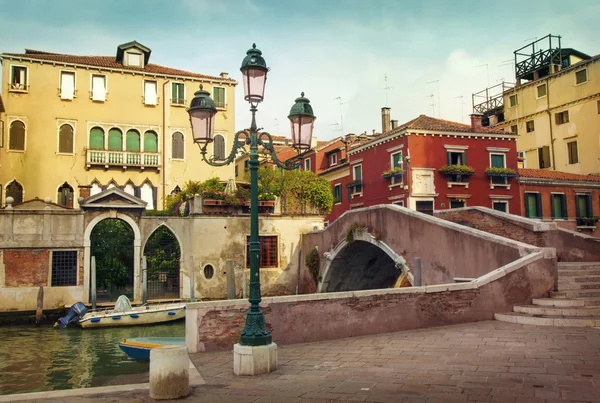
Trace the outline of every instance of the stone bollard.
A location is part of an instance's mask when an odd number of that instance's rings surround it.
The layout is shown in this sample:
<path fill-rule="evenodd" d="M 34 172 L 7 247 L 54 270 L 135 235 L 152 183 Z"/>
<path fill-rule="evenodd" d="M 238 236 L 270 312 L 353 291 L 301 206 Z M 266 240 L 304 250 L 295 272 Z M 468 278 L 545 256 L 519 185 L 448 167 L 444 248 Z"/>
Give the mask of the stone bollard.
<path fill-rule="evenodd" d="M 149 387 L 150 398 L 160 400 L 181 398 L 188 396 L 190 392 L 189 383 L 189 360 L 187 347 L 181 346 L 170 345 L 151 349 L 150 354 Z"/>

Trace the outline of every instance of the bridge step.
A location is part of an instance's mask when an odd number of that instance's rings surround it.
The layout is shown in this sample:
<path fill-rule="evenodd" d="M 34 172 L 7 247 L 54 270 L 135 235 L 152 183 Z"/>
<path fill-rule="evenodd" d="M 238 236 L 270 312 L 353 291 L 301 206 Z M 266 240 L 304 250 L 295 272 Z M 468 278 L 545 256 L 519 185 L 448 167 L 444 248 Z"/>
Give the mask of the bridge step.
<path fill-rule="evenodd" d="M 557 264 L 559 271 L 564 270 L 587 270 L 600 269 L 600 262 L 558 262 Z"/>
<path fill-rule="evenodd" d="M 519 313 L 528 314 L 534 316 L 554 316 L 577 317 L 581 317 L 600 316 L 600 306 L 584 307 L 586 306 L 564 307 L 541 306 L 535 305 L 526 305 L 524 306 L 516 306 L 513 308 L 514 312 Z"/>
<path fill-rule="evenodd" d="M 600 283 L 600 275 L 594 275 L 580 274 L 569 276 L 563 276 L 559 274 L 559 279 L 558 281 L 559 285 L 564 284 L 578 283 L 587 282 L 595 282 Z"/>
<path fill-rule="evenodd" d="M 579 290 L 589 290 L 600 289 L 600 282 L 565 282 L 559 281 L 558 286 L 558 291 Z"/>
<path fill-rule="evenodd" d="M 495 319 L 500 321 L 519 324 L 564 327 L 600 327 L 600 316 L 584 317 L 560 316 L 533 316 L 526 314 L 514 312 L 509 313 L 497 313 L 494 315 Z"/>
<path fill-rule="evenodd" d="M 600 289 L 577 289 L 579 290 L 574 290 L 554 291 L 549 294 L 553 298 L 566 298 L 589 297 L 600 297 Z"/>
<path fill-rule="evenodd" d="M 580 298 L 543 298 L 533 299 L 533 304 L 538 306 L 557 307 L 587 307 L 600 306 L 600 297 L 582 297 Z"/>

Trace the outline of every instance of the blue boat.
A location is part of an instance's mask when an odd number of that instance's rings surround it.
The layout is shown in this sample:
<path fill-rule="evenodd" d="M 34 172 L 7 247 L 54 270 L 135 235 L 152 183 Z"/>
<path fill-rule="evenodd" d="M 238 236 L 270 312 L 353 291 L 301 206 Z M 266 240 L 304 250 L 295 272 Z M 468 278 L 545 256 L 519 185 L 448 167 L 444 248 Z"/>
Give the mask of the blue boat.
<path fill-rule="evenodd" d="M 138 360 L 150 360 L 150 351 L 152 348 L 161 347 L 167 345 L 176 345 L 185 346 L 185 337 L 148 337 L 146 338 L 132 338 L 126 339 L 119 343 L 119 346 L 124 353 L 130 358 Z"/>

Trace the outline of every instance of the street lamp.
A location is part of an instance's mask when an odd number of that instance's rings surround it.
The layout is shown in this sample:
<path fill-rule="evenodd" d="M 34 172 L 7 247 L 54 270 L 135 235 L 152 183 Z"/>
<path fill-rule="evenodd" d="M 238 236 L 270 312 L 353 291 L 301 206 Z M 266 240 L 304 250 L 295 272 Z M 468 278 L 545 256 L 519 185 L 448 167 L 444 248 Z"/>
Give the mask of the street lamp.
<path fill-rule="evenodd" d="M 257 128 L 255 117 L 258 104 L 263 101 L 268 68 L 260 50 L 254 45 L 248 50 L 240 69 L 243 75 L 244 97 L 250 104 L 250 110 L 252 114 L 251 127 L 247 130 L 238 131 L 235 135 L 231 152 L 225 160 L 216 162 L 214 155 L 207 158 L 207 145 L 213 141 L 214 121 L 217 110 L 209 93 L 200 86 L 200 90 L 196 92 L 188 110 L 190 117 L 194 141 L 199 144 L 203 160 L 211 166 L 224 166 L 234 162 L 239 150 L 245 153 L 245 146 L 250 145 L 250 156 L 249 161 L 251 194 L 249 251 L 250 255 L 250 288 L 249 297 L 250 307 L 246 318 L 245 327 L 240 336 L 240 344 L 244 346 L 265 346 L 270 344 L 272 340 L 271 334 L 265 327 L 264 318 L 260 305 L 261 299 L 259 261 L 260 250 L 258 224 L 258 173 L 259 161 L 258 146 L 262 145 L 265 156 L 269 154 L 273 162 L 279 167 L 285 169 L 297 169 L 301 162 L 281 162 L 277 157 L 270 134 Z M 310 149 L 315 117 L 309 100 L 302 95 L 296 99 L 288 117 L 291 123 L 292 145 L 299 153 Z"/>

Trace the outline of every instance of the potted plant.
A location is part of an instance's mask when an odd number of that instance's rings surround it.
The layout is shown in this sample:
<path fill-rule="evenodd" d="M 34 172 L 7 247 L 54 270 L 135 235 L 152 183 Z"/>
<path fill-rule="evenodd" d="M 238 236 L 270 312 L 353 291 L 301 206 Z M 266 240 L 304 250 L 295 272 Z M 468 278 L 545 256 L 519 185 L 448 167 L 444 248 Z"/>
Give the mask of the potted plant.
<path fill-rule="evenodd" d="M 203 205 L 218 205 L 223 204 L 224 199 L 225 201 L 226 194 L 224 191 L 220 191 L 213 188 L 202 190 L 201 195 L 203 199 Z"/>
<path fill-rule="evenodd" d="M 403 169 L 400 167 L 396 167 L 392 168 L 383 172 L 382 174 L 382 178 L 389 178 L 402 175 L 403 173 Z"/>
<path fill-rule="evenodd" d="M 513 177 L 517 176 L 517 172 L 514 170 L 510 168 L 492 167 L 487 167 L 485 170 L 486 175 L 492 177 L 492 176 L 507 177 Z"/>
<path fill-rule="evenodd" d="M 465 165 L 444 165 L 438 169 L 438 173 L 445 175 L 454 175 L 469 176 L 474 175 L 475 171 L 473 167 Z"/>

